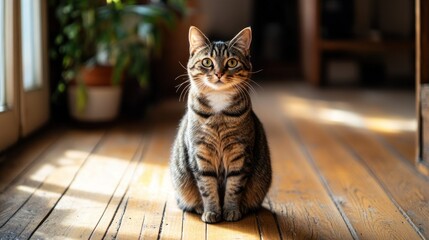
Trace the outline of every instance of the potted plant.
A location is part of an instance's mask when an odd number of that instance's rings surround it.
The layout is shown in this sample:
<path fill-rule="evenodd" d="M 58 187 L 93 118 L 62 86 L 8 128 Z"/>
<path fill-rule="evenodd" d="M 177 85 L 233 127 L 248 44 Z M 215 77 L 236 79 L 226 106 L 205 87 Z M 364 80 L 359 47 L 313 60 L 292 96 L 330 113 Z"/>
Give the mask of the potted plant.
<path fill-rule="evenodd" d="M 184 10 L 185 0 L 176 0 L 164 3 L 135 4 L 134 0 L 114 0 L 98 1 L 76 0 L 56 0 L 56 16 L 62 30 L 55 39 L 56 47 L 55 55 L 61 58 L 63 67 L 62 78 L 57 89 L 58 94 L 68 92 L 69 112 L 75 119 L 86 121 L 108 121 L 114 119 L 118 112 L 121 95 L 121 82 L 127 79 L 136 79 L 141 87 L 148 83 L 151 56 L 156 55 L 161 49 L 160 42 L 161 34 L 159 30 L 160 25 L 174 26 L 176 9 Z"/>

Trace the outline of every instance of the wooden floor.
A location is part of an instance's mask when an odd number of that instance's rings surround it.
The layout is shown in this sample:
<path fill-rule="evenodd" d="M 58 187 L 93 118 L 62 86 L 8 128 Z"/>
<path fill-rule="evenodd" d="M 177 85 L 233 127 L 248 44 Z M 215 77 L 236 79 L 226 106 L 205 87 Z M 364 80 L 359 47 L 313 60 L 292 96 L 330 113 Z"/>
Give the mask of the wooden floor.
<path fill-rule="evenodd" d="M 255 110 L 264 124 L 269 139 L 273 169 L 273 183 L 262 210 L 235 223 L 204 224 L 197 215 L 180 211 L 176 206 L 168 172 L 168 161 L 170 148 L 184 104 L 176 100 L 164 102 L 151 110 L 148 118 L 142 122 L 122 122 L 110 127 L 94 129 L 70 127 L 54 127 L 4 154 L 0 169 L 0 239 L 166 239 L 405 239 L 429 239 L 429 181 L 418 174 L 410 164 L 414 157 L 415 141 L 414 97 L 411 92 L 387 91 L 316 90 L 299 84 L 288 84 L 281 86 L 267 86 L 253 97 Z"/>

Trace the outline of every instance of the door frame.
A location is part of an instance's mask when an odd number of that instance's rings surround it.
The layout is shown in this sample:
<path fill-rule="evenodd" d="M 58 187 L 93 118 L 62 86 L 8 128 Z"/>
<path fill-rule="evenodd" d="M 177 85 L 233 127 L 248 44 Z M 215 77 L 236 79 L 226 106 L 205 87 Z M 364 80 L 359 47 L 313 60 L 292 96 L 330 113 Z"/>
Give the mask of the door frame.
<path fill-rule="evenodd" d="M 26 91 L 23 86 L 20 89 L 20 112 L 21 132 L 20 130 L 21 137 L 25 137 L 44 125 L 49 119 L 50 114 L 49 93 L 48 68 L 48 37 L 47 26 L 48 22 L 47 17 L 47 1 L 43 0 L 32 0 L 34 1 L 38 1 L 38 8 L 36 9 L 37 13 L 40 18 L 40 26 L 38 26 L 36 38 L 41 38 L 36 41 L 42 51 L 39 52 L 40 62 L 36 64 L 39 69 L 40 73 L 37 77 L 40 78 L 41 86 L 35 89 Z M 24 71 L 22 63 L 22 48 L 21 46 L 19 57 L 21 70 L 20 73 L 21 84 L 23 79 L 23 71 Z M 20 35 L 19 41 L 21 44 L 23 40 Z M 20 9 L 21 1 L 17 1 Z M 19 19 L 21 22 L 21 14 Z"/>
<path fill-rule="evenodd" d="M 49 97 L 48 64 L 48 51 L 41 51 L 37 67 L 41 70 L 39 76 L 42 84 L 38 88 L 26 91 L 23 86 L 23 71 L 25 71 L 22 62 L 23 57 L 22 54 L 21 21 L 21 0 L 13 0 L 15 1 L 4 0 L 5 4 L 5 43 L 6 69 L 5 73 L 6 77 L 6 109 L 0 112 L 0 152 L 18 142 L 21 137 L 26 137 L 46 123 L 49 119 L 50 110 Z M 33 0 L 38 2 L 40 8 L 36 9 L 40 18 L 40 26 L 39 33 L 40 41 L 38 41 L 39 49 L 48 49 L 47 18 L 47 1 L 43 0 Z"/>
<path fill-rule="evenodd" d="M 416 114 L 418 125 L 416 137 L 417 148 L 416 149 L 416 158 L 415 162 L 417 169 L 425 175 L 429 176 L 429 0 L 416 0 L 415 5 L 416 17 L 415 21 L 416 29 L 416 75 Z"/>
<path fill-rule="evenodd" d="M 19 43 L 15 40 L 19 38 L 19 33 L 14 29 L 20 29 L 19 26 L 18 1 L 4 1 L 5 11 L 5 56 L 7 60 L 5 62 L 6 98 L 6 109 L 0 112 L 0 129 L 1 133 L 0 142 L 0 151 L 10 146 L 18 141 L 20 132 L 20 102 L 19 93 L 20 86 L 19 75 Z"/>

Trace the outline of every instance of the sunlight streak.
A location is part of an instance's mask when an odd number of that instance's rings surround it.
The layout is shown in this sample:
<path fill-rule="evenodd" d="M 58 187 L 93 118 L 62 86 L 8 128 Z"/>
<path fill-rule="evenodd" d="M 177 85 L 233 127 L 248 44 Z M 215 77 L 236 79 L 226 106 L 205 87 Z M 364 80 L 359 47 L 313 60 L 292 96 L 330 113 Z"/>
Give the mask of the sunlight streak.
<path fill-rule="evenodd" d="M 356 111 L 355 108 L 342 104 L 337 104 L 333 103 L 329 104 L 316 100 L 287 96 L 280 96 L 282 108 L 283 108 L 284 112 L 295 117 L 303 118 L 318 121 L 329 124 L 340 124 L 352 127 L 368 129 L 370 130 L 389 133 L 396 133 L 406 131 L 416 131 L 417 127 L 417 121 L 413 118 L 406 118 L 394 116 L 376 116 L 372 113 L 361 111 Z"/>
<path fill-rule="evenodd" d="M 45 164 L 39 168 L 35 173 L 30 176 L 30 179 L 35 181 L 42 182 L 44 181 L 47 175 L 55 169 L 55 168 L 53 165 L 49 164 Z"/>

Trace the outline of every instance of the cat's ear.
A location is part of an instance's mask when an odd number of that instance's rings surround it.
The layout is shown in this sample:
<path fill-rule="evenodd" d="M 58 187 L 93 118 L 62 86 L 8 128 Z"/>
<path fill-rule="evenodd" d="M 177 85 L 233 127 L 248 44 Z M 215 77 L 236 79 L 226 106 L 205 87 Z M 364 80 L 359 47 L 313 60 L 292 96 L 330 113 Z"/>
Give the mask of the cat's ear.
<path fill-rule="evenodd" d="M 250 53 L 249 52 L 252 39 L 252 32 L 250 27 L 246 27 L 237 34 L 230 42 L 230 46 L 234 46 L 245 51 L 243 52 L 246 54 Z"/>
<path fill-rule="evenodd" d="M 209 40 L 208 39 L 197 27 L 193 26 L 191 26 L 189 30 L 189 40 L 190 48 L 189 48 L 191 56 L 194 53 L 198 48 L 203 47 L 209 44 Z"/>

